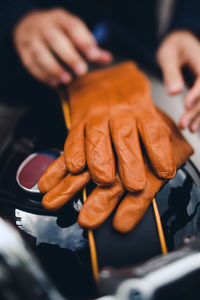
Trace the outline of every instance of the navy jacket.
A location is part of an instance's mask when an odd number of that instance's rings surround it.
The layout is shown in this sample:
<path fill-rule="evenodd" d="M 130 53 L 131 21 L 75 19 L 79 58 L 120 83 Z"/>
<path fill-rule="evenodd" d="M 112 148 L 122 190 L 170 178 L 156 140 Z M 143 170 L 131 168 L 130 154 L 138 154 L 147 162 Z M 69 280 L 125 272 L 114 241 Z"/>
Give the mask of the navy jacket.
<path fill-rule="evenodd" d="M 157 0 L 62 0 L 0 0 L 0 64 L 1 68 L 0 79 L 0 98 L 6 98 L 13 90 L 15 95 L 19 92 L 18 98 L 23 98 L 20 93 L 24 90 L 25 98 L 27 98 L 27 90 L 35 91 L 34 98 L 38 93 L 37 88 L 39 84 L 23 67 L 12 44 L 11 36 L 13 27 L 23 16 L 32 11 L 38 9 L 48 9 L 58 7 L 66 8 L 82 18 L 100 40 L 103 31 L 105 39 L 105 28 L 101 26 L 97 26 L 97 24 L 106 24 L 107 32 L 109 39 L 109 29 L 111 32 L 110 37 L 112 36 L 110 44 L 111 50 L 120 58 L 122 52 L 122 57 L 135 59 L 138 63 L 142 62 L 153 70 L 154 66 L 157 68 L 155 61 L 155 54 L 159 41 L 157 35 L 156 10 Z M 200 0 L 174 0 L 176 3 L 176 9 L 174 14 L 168 31 L 179 29 L 186 29 L 191 31 L 200 36 Z M 33 88 L 34 84 L 34 79 L 36 88 Z M 106 43 L 105 47 L 109 49 Z M 13 87 L 12 91 L 9 86 Z M 122 48 L 119 52 L 120 47 Z"/>
<path fill-rule="evenodd" d="M 41 0 L 0 0 L 0 39 L 3 39 L 5 35 L 10 34 L 15 23 L 26 14 L 34 9 L 43 8 L 63 7 L 71 11 L 83 18 L 91 29 L 95 22 L 102 20 L 111 20 L 123 26 L 137 40 L 141 41 L 146 47 L 156 42 L 156 34 L 157 30 L 155 12 L 156 2 L 160 0 L 124 0 L 122 1 L 116 0 Z M 200 35 L 200 0 L 176 0 L 177 3 L 175 13 L 172 19 L 170 30 L 179 29 L 188 29 Z"/>

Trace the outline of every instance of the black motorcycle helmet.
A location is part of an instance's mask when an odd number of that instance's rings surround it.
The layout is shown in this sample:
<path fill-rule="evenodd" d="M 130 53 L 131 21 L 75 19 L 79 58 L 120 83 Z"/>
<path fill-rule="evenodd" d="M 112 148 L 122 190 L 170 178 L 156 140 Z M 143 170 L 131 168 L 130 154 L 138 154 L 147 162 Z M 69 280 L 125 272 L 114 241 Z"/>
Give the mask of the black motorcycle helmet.
<path fill-rule="evenodd" d="M 100 227 L 89 234 L 80 228 L 77 222 L 78 211 L 85 195 L 81 192 L 57 213 L 50 213 L 43 209 L 41 205 L 42 195 L 31 194 L 21 189 L 16 182 L 16 173 L 19 166 L 26 157 L 34 152 L 38 152 L 45 148 L 61 148 L 66 132 L 61 112 L 56 102 L 49 103 L 48 117 L 54 119 L 61 132 L 60 136 L 52 134 L 54 122 L 45 122 L 49 126 L 44 126 L 42 112 L 33 112 L 20 123 L 13 138 L 0 159 L 0 215 L 4 218 L 11 221 L 20 231 L 39 259 L 52 280 L 66 298 L 83 298 L 95 295 L 94 275 L 97 280 L 98 272 L 103 268 L 109 266 L 118 268 L 137 264 L 158 255 L 177 248 L 185 235 L 199 235 L 199 222 L 200 212 L 199 208 L 200 190 L 200 174 L 190 160 L 179 169 L 174 179 L 165 184 L 156 196 L 146 213 L 144 217 L 132 231 L 126 234 L 122 234 L 114 230 L 112 226 L 112 214 Z M 87 194 L 94 188 L 88 185 Z"/>

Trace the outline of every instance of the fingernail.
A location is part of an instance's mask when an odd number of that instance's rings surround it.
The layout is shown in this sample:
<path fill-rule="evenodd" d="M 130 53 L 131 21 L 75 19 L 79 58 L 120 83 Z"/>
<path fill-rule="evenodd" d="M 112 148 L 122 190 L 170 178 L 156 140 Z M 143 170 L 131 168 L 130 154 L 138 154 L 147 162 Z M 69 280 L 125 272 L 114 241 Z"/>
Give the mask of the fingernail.
<path fill-rule="evenodd" d="M 57 79 L 51 79 L 49 82 L 50 85 L 54 87 L 58 85 L 58 83 L 59 83 Z"/>
<path fill-rule="evenodd" d="M 62 75 L 61 73 L 60 79 L 62 83 L 69 83 L 71 80 L 71 75 L 67 73 L 63 73 Z"/>
<path fill-rule="evenodd" d="M 86 53 L 89 59 L 94 60 L 102 59 L 106 61 L 111 61 L 113 57 L 111 53 L 108 51 L 100 49 L 96 47 L 91 47 L 89 48 L 88 48 Z"/>
<path fill-rule="evenodd" d="M 112 59 L 113 58 L 112 54 L 109 52 L 105 50 L 100 50 L 101 54 L 105 57 L 103 58 Z"/>
<path fill-rule="evenodd" d="M 75 72 L 79 75 L 84 75 L 87 71 L 88 69 L 87 64 L 86 64 L 83 62 L 79 62 L 73 67 L 75 68 L 73 68 Z"/>
<path fill-rule="evenodd" d="M 168 84 L 167 89 L 168 93 L 177 93 L 182 91 L 184 87 L 183 83 L 181 82 L 172 82 Z"/>
<path fill-rule="evenodd" d="M 99 49 L 96 47 L 91 47 L 87 49 L 86 52 L 87 56 L 91 59 L 97 59 L 99 57 L 100 53 Z"/>

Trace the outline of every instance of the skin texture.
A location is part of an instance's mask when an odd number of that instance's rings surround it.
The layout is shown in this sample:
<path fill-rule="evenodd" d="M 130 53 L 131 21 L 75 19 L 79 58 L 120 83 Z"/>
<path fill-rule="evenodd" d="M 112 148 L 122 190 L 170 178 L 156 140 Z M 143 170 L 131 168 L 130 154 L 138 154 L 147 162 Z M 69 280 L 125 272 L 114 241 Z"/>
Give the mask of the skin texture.
<path fill-rule="evenodd" d="M 118 169 L 120 178 L 124 187 L 130 191 L 141 191 L 146 186 L 146 177 L 140 141 L 144 144 L 148 158 L 155 173 L 158 177 L 168 179 L 173 177 L 176 172 L 176 168 L 173 158 L 169 131 L 155 109 L 151 97 L 151 90 L 149 81 L 143 73 L 131 62 L 127 62 L 108 69 L 92 72 L 82 78 L 78 79 L 69 86 L 68 91 L 71 122 L 71 129 L 66 141 L 64 149 L 64 153 L 66 165 L 70 173 L 77 174 L 83 171 L 87 165 L 94 182 L 101 186 L 108 186 L 114 183 L 115 179 L 115 170 Z M 117 158 L 117 165 L 115 161 L 115 154 Z"/>
<path fill-rule="evenodd" d="M 145 213 L 152 200 L 161 187 L 166 181 L 158 178 L 153 171 L 144 153 L 145 164 L 145 168 L 147 176 L 147 183 L 143 191 L 139 193 L 126 192 L 117 173 L 116 175 L 115 182 L 110 188 L 104 188 L 97 186 L 89 196 L 87 200 L 84 204 L 79 214 L 78 221 L 81 226 L 88 229 L 94 229 L 101 225 L 112 212 L 120 200 L 121 201 L 113 220 L 113 225 L 115 229 L 123 233 L 130 231 L 138 223 Z M 50 210 L 56 210 L 63 206 L 67 202 L 90 181 L 90 175 L 88 171 L 85 171 L 80 174 L 74 176 L 69 174 L 58 183 L 57 178 L 57 172 L 56 168 L 60 168 L 60 161 L 64 161 L 63 156 L 55 161 L 53 167 L 51 165 L 42 176 L 39 182 L 39 188 L 43 191 L 47 192 L 44 196 L 42 202 L 44 207 Z M 181 166 L 189 157 L 194 151 L 181 134 L 174 122 L 162 112 L 158 111 L 160 116 L 170 131 L 172 131 L 172 144 L 173 154 L 177 168 Z M 55 179 L 55 187 L 52 188 L 53 184 L 53 179 Z M 65 172 L 67 175 L 67 169 L 65 163 Z"/>
<path fill-rule="evenodd" d="M 157 59 L 163 73 L 163 76 L 167 92 L 171 95 L 179 94 L 185 88 L 185 84 L 181 68 L 184 66 L 188 66 L 195 76 L 195 80 L 193 85 L 186 95 L 184 100 L 185 112 L 181 118 L 179 122 L 179 126 L 182 130 L 188 127 L 191 132 L 194 132 L 200 128 L 200 43 L 198 39 L 191 32 L 187 31 L 183 31 L 179 30 L 172 33 L 165 38 L 160 47 L 157 54 Z"/>
<path fill-rule="evenodd" d="M 61 83 L 66 84 L 72 80 L 71 71 L 77 76 L 81 76 L 86 73 L 88 68 L 87 64 L 87 60 L 95 63 L 104 64 L 111 62 L 112 56 L 110 52 L 100 49 L 97 44 L 94 37 L 81 19 L 63 9 L 49 9 L 51 10 L 35 11 L 28 14 L 16 25 L 13 31 L 13 39 L 17 51 L 23 64 L 30 73 L 39 80 L 44 83 L 52 86 L 56 86 Z"/>

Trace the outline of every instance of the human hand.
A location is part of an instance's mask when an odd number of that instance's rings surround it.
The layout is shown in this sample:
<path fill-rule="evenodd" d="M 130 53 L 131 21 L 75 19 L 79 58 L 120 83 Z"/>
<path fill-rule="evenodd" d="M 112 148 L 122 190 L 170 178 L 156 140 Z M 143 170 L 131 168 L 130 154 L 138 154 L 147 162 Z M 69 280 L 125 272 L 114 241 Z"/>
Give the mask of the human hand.
<path fill-rule="evenodd" d="M 22 62 L 28 71 L 35 77 L 42 82 L 52 86 L 56 86 L 60 83 L 66 84 L 70 82 L 72 78 L 70 71 L 74 71 L 75 75 L 80 76 L 86 73 L 88 68 L 86 60 L 96 63 L 105 64 L 111 62 L 112 56 L 110 52 L 100 49 L 97 44 L 94 37 L 82 20 L 67 11 L 63 9 L 53 9 L 45 11 L 34 11 L 25 16 L 15 27 L 13 31 L 13 38 L 16 49 L 20 57 Z"/>
<path fill-rule="evenodd" d="M 185 86 L 183 75 L 181 70 L 183 66 L 188 66 L 194 74 L 196 76 L 195 81 L 191 89 L 187 93 L 184 100 L 185 112 L 182 116 L 179 122 L 179 127 L 182 129 L 189 128 L 191 132 L 194 132 L 200 128 L 200 42 L 193 34 L 188 31 L 175 31 L 165 38 L 160 47 L 157 54 L 157 59 L 163 73 L 164 81 L 167 90 L 170 95 L 174 95 L 182 92 Z"/>

